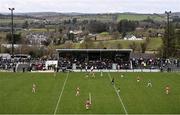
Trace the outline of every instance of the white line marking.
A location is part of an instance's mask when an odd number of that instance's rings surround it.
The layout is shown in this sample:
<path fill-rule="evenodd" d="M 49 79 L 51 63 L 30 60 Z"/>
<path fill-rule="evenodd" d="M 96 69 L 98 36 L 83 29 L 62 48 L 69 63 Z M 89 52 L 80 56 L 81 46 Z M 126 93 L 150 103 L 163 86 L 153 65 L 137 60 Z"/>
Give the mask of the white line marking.
<path fill-rule="evenodd" d="M 91 99 L 91 93 L 89 91 L 89 98 L 90 104 L 92 100 Z"/>
<path fill-rule="evenodd" d="M 58 101 L 56 105 L 55 112 L 54 110 L 54 115 L 56 114 L 59 104 L 61 100 L 61 99 L 64 89 L 65 86 L 69 75 L 69 72 L 68 72 L 65 80 L 60 94 L 59 97 Z"/>
<path fill-rule="evenodd" d="M 113 86 L 117 95 L 120 102 L 123 107 L 124 110 L 126 115 L 128 115 L 128 113 L 123 102 L 121 97 L 117 90 L 116 85 L 115 87 L 115 83 Z M 112 78 L 109 72 L 108 73 L 108 75 L 111 82 Z"/>

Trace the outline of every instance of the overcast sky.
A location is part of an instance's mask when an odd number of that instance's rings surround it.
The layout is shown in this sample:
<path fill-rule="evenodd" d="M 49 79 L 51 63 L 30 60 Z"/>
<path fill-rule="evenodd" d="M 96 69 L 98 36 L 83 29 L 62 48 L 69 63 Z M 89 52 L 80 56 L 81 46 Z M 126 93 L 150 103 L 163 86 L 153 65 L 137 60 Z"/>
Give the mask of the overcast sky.
<path fill-rule="evenodd" d="M 90 13 L 107 13 L 124 12 L 128 12 L 147 13 L 164 13 L 165 10 L 170 10 L 173 12 L 180 12 L 180 0 L 0 0 L 0 12 L 9 12 L 8 9 L 9 7 L 13 7 L 16 9 L 15 12 L 51 12 L 49 11 L 56 12 L 71 12 Z"/>

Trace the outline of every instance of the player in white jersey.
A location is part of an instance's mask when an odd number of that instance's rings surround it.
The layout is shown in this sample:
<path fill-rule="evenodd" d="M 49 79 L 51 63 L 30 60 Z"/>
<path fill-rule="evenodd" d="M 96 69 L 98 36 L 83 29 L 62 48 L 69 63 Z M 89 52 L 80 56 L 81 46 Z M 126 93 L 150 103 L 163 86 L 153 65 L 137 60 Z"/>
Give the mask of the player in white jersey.
<path fill-rule="evenodd" d="M 169 94 L 170 90 L 170 86 L 168 84 L 165 88 L 165 91 L 167 95 Z"/>
<path fill-rule="evenodd" d="M 88 78 L 89 77 L 89 73 L 86 73 L 85 77 Z"/>
<path fill-rule="evenodd" d="M 32 93 L 35 93 L 36 91 L 36 86 L 33 82 L 32 89 Z"/>
<path fill-rule="evenodd" d="M 94 71 L 94 66 L 93 66 L 89 69 L 91 70 L 90 73 L 92 76 L 93 77 L 95 78 L 95 75 L 93 71 Z"/>
<path fill-rule="evenodd" d="M 88 66 L 86 64 L 85 69 L 86 73 L 88 70 Z"/>
<path fill-rule="evenodd" d="M 117 92 L 120 93 L 120 88 L 119 89 L 118 87 Z"/>
<path fill-rule="evenodd" d="M 101 78 L 103 75 L 103 71 L 101 69 Z"/>
<path fill-rule="evenodd" d="M 80 88 L 78 86 L 76 89 L 76 96 L 79 96 L 80 94 Z"/>
<path fill-rule="evenodd" d="M 93 65 L 90 69 L 92 73 L 94 69 L 94 66 Z"/>
<path fill-rule="evenodd" d="M 151 80 L 148 80 L 147 88 L 148 87 L 152 87 L 152 85 Z"/>
<path fill-rule="evenodd" d="M 125 77 L 124 76 L 124 74 L 121 74 L 121 78 Z"/>

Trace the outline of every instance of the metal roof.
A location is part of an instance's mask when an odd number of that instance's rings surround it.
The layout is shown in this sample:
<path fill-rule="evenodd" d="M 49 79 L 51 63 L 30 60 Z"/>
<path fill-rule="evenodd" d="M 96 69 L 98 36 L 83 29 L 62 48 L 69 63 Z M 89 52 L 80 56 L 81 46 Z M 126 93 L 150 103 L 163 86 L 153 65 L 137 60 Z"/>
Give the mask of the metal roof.
<path fill-rule="evenodd" d="M 56 49 L 56 51 L 85 51 L 83 52 L 87 51 L 85 52 L 98 51 L 98 52 L 101 51 L 105 51 L 103 52 L 108 51 L 117 51 L 128 52 L 132 52 L 132 49 Z"/>

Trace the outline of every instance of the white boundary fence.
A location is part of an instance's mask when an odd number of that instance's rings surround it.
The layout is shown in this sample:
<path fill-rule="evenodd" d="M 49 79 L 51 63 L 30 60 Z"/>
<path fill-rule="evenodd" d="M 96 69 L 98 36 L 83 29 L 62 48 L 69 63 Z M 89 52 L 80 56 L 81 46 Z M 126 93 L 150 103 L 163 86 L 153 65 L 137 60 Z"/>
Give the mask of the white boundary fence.
<path fill-rule="evenodd" d="M 106 69 L 102 70 L 92 70 L 95 72 L 102 72 L 100 71 L 105 72 L 160 72 L 160 70 L 158 69 L 134 69 L 120 70 L 109 70 Z M 71 70 L 74 72 L 86 72 L 86 70 L 82 69 L 84 70 Z M 87 72 L 90 72 L 90 70 L 87 70 Z"/>

